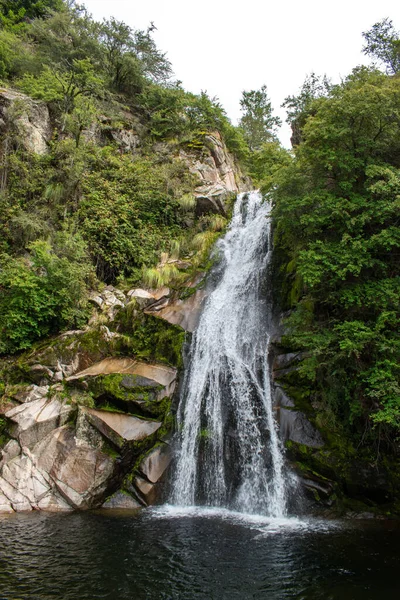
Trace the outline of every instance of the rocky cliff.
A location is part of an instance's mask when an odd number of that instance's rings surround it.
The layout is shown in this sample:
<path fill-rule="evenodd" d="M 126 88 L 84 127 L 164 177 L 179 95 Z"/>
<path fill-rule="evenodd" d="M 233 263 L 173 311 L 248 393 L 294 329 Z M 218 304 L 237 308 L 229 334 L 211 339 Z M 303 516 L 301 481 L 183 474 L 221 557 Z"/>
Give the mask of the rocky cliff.
<path fill-rule="evenodd" d="M 160 501 L 171 457 L 170 437 L 173 421 L 171 406 L 182 366 L 182 347 L 187 332 L 195 330 L 204 295 L 202 284 L 206 267 L 194 265 L 190 253 L 185 261 L 165 256 L 159 264 L 170 266 L 180 275 L 179 283 L 157 289 L 130 288 L 100 285 L 90 296 L 92 311 L 87 326 L 39 342 L 26 352 L 0 359 L 1 382 L 0 417 L 1 452 L 0 475 L 0 512 L 35 510 L 59 511 L 100 507 L 133 509 Z M 232 198 L 251 184 L 229 152 L 219 131 L 208 133 L 195 148 L 167 142 L 158 142 L 150 148 L 147 131 L 140 119 L 129 111 L 120 116 L 119 124 L 104 116 L 78 134 L 85 144 L 112 144 L 116 155 L 140 156 L 149 151 L 165 165 L 177 161 L 191 174 L 195 220 L 213 213 L 227 216 Z M 25 153 L 40 156 L 50 155 L 53 137 L 69 137 L 55 127 L 47 105 L 12 90 L 0 89 L 0 129 L 2 159 L 6 161 L 10 148 L 22 148 Z"/>

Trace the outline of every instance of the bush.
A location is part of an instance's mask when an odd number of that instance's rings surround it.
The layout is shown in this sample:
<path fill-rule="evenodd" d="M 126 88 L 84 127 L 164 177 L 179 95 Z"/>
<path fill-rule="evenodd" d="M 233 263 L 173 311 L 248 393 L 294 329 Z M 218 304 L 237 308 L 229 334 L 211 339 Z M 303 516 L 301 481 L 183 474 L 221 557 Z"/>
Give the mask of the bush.
<path fill-rule="evenodd" d="M 88 266 L 86 249 L 81 237 L 60 231 L 55 237 L 53 245 L 44 241 L 33 242 L 30 247 L 31 253 L 29 257 L 20 258 L 2 257 L 0 264 L 0 353 L 11 353 L 30 347 L 34 341 L 44 336 L 55 333 L 64 328 L 77 328 L 85 323 L 88 315 L 87 304 L 87 284 L 93 276 L 92 268 Z"/>

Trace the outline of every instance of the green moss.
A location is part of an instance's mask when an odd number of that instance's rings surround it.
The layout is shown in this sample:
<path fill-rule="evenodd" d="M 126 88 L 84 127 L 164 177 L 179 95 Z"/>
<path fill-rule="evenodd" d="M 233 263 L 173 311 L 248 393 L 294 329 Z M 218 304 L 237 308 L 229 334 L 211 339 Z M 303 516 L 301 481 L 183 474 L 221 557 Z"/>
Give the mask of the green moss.
<path fill-rule="evenodd" d="M 165 321 L 149 315 L 141 314 L 131 321 L 127 318 L 126 311 L 121 310 L 118 316 L 120 327 L 123 333 L 115 342 L 115 353 L 124 355 L 132 354 L 136 357 L 144 360 L 165 363 L 179 368 L 183 366 L 182 357 L 182 349 L 185 339 L 185 331 L 179 327 L 170 324 Z"/>

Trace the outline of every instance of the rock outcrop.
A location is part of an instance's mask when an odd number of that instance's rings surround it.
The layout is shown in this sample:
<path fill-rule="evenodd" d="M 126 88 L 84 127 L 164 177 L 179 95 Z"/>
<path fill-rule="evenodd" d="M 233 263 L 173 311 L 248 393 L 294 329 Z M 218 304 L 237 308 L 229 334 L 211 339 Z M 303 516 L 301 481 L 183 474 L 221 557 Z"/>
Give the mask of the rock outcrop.
<path fill-rule="evenodd" d="M 196 215 L 200 216 L 207 213 L 219 213 L 226 216 L 227 202 L 232 199 L 240 192 L 248 191 L 252 186 L 251 181 L 242 174 L 233 157 L 229 152 L 219 132 L 215 132 L 204 137 L 204 146 L 202 152 L 197 154 L 181 150 L 179 156 L 188 166 L 191 172 L 198 177 L 199 183 L 195 191 L 196 203 Z"/>
<path fill-rule="evenodd" d="M 17 134 L 18 138 L 25 149 L 30 152 L 41 155 L 46 154 L 48 150 L 48 144 L 52 135 L 52 130 L 49 112 L 47 106 L 44 102 L 35 101 L 29 97 L 18 92 L 8 89 L 0 89 L 0 134 L 6 137 L 9 131 Z"/>

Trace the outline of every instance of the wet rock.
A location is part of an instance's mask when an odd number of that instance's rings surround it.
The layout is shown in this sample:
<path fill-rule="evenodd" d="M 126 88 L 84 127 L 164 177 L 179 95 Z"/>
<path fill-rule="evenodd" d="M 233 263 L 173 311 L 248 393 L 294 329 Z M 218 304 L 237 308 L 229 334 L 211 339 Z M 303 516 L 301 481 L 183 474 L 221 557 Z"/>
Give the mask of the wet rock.
<path fill-rule="evenodd" d="M 324 500 L 328 500 L 334 491 L 334 487 L 333 483 L 327 480 L 323 480 L 316 477 L 306 476 L 299 479 L 305 489 L 312 493 L 312 496 L 315 500 L 316 496 L 320 499 Z"/>
<path fill-rule="evenodd" d="M 32 507 L 27 497 L 20 493 L 18 489 L 12 485 L 2 477 L 0 477 L 0 494 L 5 497 L 11 506 L 14 511 L 31 511 Z"/>
<path fill-rule="evenodd" d="M 158 490 L 157 485 L 149 482 L 145 479 L 139 476 L 136 476 L 133 483 L 138 493 L 140 498 L 144 504 L 148 506 L 156 503 L 158 496 Z"/>
<path fill-rule="evenodd" d="M 105 502 L 102 506 L 102 508 L 109 509 L 119 509 L 136 510 L 143 507 L 140 503 L 131 496 L 120 491 L 118 491 Z"/>
<path fill-rule="evenodd" d="M 10 502 L 6 496 L 1 492 L 0 493 L 0 513 L 12 513 L 16 512 L 14 511 Z"/>
<path fill-rule="evenodd" d="M 296 370 L 299 362 L 308 356 L 308 353 L 304 352 L 298 352 L 294 353 L 287 353 L 274 356 L 273 367 L 273 373 L 276 378 L 280 378 Z"/>
<path fill-rule="evenodd" d="M 59 494 L 53 491 L 51 491 L 40 499 L 40 500 L 37 504 L 37 508 L 44 511 L 49 512 L 61 512 L 72 511 L 73 509 Z"/>
<path fill-rule="evenodd" d="M 280 386 L 276 386 L 274 393 L 274 402 L 278 409 L 279 413 L 280 436 L 284 442 L 288 440 L 314 448 L 319 448 L 323 446 L 324 442 L 321 435 L 311 423 L 307 417 L 303 412 L 296 410 L 294 401 L 284 391 Z"/>
<path fill-rule="evenodd" d="M 319 448 L 323 446 L 324 442 L 320 434 L 309 421 L 304 413 L 291 409 L 280 408 L 280 431 L 282 440 L 285 441 L 289 440 L 313 448 Z"/>
<path fill-rule="evenodd" d="M 121 448 L 128 442 L 140 441 L 154 434 L 163 424 L 157 421 L 150 421 L 143 419 L 120 413 L 96 410 L 92 409 L 86 409 L 86 415 L 89 422 L 95 427 L 105 436 L 116 445 Z"/>
<path fill-rule="evenodd" d="M 167 444 L 162 444 L 150 451 L 143 460 L 139 467 L 141 474 L 144 475 L 147 480 L 152 483 L 156 483 L 160 481 L 170 464 L 172 459 L 170 446 Z"/>
<path fill-rule="evenodd" d="M 40 399 L 17 406 L 6 413 L 6 418 L 12 421 L 8 431 L 12 437 L 18 439 L 21 446 L 30 448 L 54 429 L 61 426 L 66 423 L 74 408 L 65 401 L 61 401 L 56 398 L 51 399 L 41 398 Z"/>

